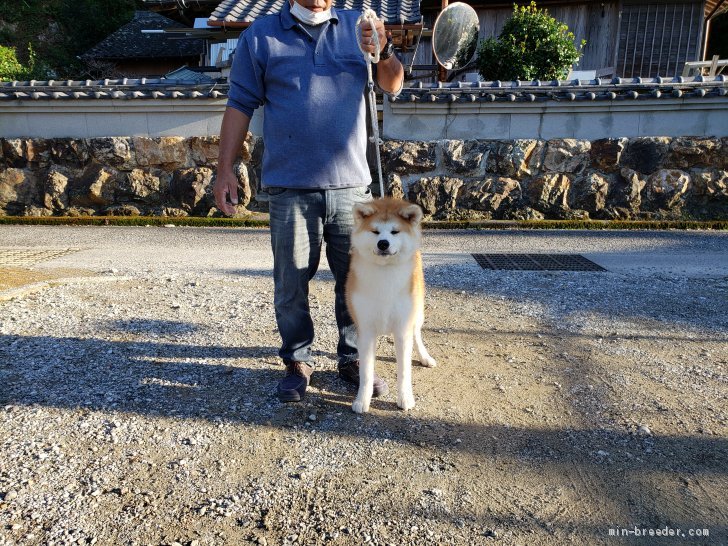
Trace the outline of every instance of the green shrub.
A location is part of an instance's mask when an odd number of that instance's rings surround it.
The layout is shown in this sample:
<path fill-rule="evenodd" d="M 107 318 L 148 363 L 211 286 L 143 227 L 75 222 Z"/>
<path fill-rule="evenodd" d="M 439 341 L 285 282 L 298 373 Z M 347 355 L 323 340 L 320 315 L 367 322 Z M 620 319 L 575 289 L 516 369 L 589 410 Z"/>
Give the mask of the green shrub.
<path fill-rule="evenodd" d="M 31 46 L 29 45 L 28 53 L 29 57 L 28 66 L 23 66 L 17 58 L 16 51 L 13 47 L 0 46 L 0 81 L 8 81 L 29 79 L 34 70 L 35 64 L 35 55 Z"/>
<path fill-rule="evenodd" d="M 530 5 L 521 7 L 514 5 L 513 16 L 505 24 L 498 39 L 490 38 L 481 41 L 478 50 L 477 66 L 481 77 L 487 81 L 502 80 L 548 80 L 565 79 L 572 65 L 580 58 L 585 41 L 578 47 L 574 43 L 574 34 L 569 31 L 567 26 L 550 16 L 547 10 L 537 8 L 533 0 Z"/>

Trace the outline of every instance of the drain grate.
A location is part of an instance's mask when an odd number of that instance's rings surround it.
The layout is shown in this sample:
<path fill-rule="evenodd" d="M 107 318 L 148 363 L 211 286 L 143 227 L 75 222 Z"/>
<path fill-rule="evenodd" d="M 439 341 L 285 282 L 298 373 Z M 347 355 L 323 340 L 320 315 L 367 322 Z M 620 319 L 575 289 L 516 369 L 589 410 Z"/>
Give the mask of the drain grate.
<path fill-rule="evenodd" d="M 504 253 L 500 254 L 471 254 L 483 269 L 498 270 L 556 271 L 607 271 L 604 268 L 580 255 L 572 254 L 517 254 Z"/>
<path fill-rule="evenodd" d="M 79 249 L 74 249 L 67 248 L 63 249 L 0 249 L 0 267 L 28 267 L 44 261 L 48 261 L 59 257 L 79 251 Z"/>

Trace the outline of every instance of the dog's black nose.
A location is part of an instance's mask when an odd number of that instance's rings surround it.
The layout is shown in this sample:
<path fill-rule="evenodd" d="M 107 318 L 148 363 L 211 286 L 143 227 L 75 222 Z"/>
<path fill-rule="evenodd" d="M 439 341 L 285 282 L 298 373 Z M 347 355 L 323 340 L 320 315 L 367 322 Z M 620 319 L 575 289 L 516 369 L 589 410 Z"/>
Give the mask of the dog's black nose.
<path fill-rule="evenodd" d="M 381 251 L 387 250 L 389 246 L 389 242 L 386 240 L 379 240 L 377 244 L 378 249 L 383 250 Z"/>

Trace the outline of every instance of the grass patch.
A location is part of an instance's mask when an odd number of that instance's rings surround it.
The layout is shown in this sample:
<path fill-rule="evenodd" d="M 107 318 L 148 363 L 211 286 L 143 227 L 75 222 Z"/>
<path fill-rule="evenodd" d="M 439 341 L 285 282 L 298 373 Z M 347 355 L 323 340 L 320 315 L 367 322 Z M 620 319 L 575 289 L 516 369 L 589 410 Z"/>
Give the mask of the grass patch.
<path fill-rule="evenodd" d="M 424 222 L 423 227 L 427 229 L 478 229 L 482 230 L 513 229 L 591 230 L 704 230 L 723 231 L 728 230 L 728 220 L 700 221 L 679 220 L 675 221 L 579 220 L 527 220 L 523 221 L 489 220 L 487 221 L 436 221 Z M 253 217 L 235 218 L 181 217 L 175 218 L 151 216 L 134 216 L 130 217 L 114 216 L 90 216 L 74 217 L 58 216 L 46 217 L 0 216 L 0 225 L 55 225 L 132 226 L 164 226 L 168 225 L 196 227 L 267 227 L 269 223 L 265 215 Z"/>
<path fill-rule="evenodd" d="M 493 220 L 491 221 L 435 221 L 424 223 L 425 227 L 431 229 L 536 229 L 567 230 L 728 230 L 728 220 L 700 221 L 679 220 L 673 221 L 651 220 L 525 220 L 519 221 Z"/>
<path fill-rule="evenodd" d="M 127 217 L 117 216 L 91 216 L 69 217 L 60 216 L 46 217 L 28 217 L 0 216 L 0 224 L 33 225 L 65 225 L 74 226 L 79 225 L 102 226 L 165 226 L 169 225 L 199 227 L 268 227 L 268 219 L 254 218 L 218 218 L 196 217 L 177 217 L 179 218 L 134 216 Z"/>

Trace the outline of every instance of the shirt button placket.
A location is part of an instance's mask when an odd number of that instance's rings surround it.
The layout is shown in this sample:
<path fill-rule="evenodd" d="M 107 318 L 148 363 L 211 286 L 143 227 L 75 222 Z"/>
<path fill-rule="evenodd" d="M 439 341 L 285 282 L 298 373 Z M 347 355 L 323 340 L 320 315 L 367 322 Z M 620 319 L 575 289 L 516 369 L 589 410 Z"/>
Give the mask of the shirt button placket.
<path fill-rule="evenodd" d="M 315 57 L 314 55 L 315 64 L 319 65 L 324 64 L 322 52 L 323 44 L 323 38 L 321 35 L 314 45 L 315 51 Z"/>

